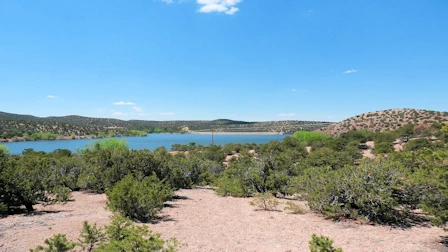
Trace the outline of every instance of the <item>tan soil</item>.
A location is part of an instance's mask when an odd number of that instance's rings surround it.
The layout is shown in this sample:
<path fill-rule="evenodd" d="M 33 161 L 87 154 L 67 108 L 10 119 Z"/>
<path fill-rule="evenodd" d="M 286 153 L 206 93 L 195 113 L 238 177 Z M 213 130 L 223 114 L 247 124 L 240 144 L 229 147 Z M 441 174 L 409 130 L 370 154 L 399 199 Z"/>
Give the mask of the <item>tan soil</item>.
<path fill-rule="evenodd" d="M 307 152 L 310 153 L 312 149 L 312 147 L 310 146 L 306 146 L 308 147 L 305 147 Z"/>
<path fill-rule="evenodd" d="M 394 144 L 394 151 L 397 151 L 398 152 L 403 150 L 403 144 L 402 144 L 396 143 L 398 144 Z"/>
<path fill-rule="evenodd" d="M 295 215 L 283 210 L 285 200 L 280 199 L 279 211 L 270 212 L 257 210 L 249 204 L 250 199 L 244 198 L 219 197 L 210 188 L 200 188 L 191 190 L 181 190 L 176 193 L 181 198 L 169 203 L 172 207 L 167 207 L 159 214 L 160 220 L 154 224 L 149 224 L 152 230 L 162 234 L 164 238 L 176 237 L 180 242 L 189 244 L 179 251 L 308 251 L 308 243 L 312 233 L 330 236 L 335 241 L 334 245 L 348 251 L 448 251 L 448 248 L 440 243 L 442 237 L 448 234 L 441 229 L 434 227 L 414 227 L 407 229 L 394 228 L 383 226 L 364 225 L 349 221 L 345 222 L 335 222 L 328 220 L 317 214 L 310 212 L 303 215 Z M 42 244 L 44 239 L 58 233 L 66 233 L 70 239 L 75 240 L 81 229 L 82 222 L 86 220 L 103 225 L 108 224 L 110 214 L 105 208 L 106 196 L 76 192 L 72 194 L 75 201 L 62 205 L 43 207 L 39 206 L 38 210 L 55 211 L 48 213 L 39 212 L 31 216 L 17 215 L 8 217 L 0 220 L 0 251 L 25 251 L 29 248 Z M 295 202 L 304 206 L 304 202 Z"/>
<path fill-rule="evenodd" d="M 104 194 L 92 194 L 77 192 L 73 192 L 72 197 L 73 201 L 63 204 L 45 206 L 39 205 L 35 206 L 36 212 L 31 215 L 19 214 L 0 219 L 0 252 L 6 252 L 27 251 L 31 248 L 35 248 L 38 245 L 42 245 L 44 240 L 58 233 L 65 233 L 70 240 L 76 240 L 82 228 L 82 223 L 86 220 L 92 223 L 97 223 L 101 226 L 110 223 L 110 212 L 105 209 L 107 199 Z"/>
<path fill-rule="evenodd" d="M 372 141 L 368 141 L 365 143 L 368 149 L 362 150 L 363 157 L 371 158 L 371 159 L 375 158 L 375 156 L 372 151 L 375 145 L 376 144 Z"/>

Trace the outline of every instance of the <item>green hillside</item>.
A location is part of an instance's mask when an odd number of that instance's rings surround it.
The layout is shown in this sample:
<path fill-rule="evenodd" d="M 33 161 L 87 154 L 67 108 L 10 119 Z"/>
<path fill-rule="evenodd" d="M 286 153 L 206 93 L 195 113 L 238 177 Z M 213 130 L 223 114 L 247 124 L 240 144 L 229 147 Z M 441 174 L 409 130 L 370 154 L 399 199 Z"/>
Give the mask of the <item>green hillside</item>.
<path fill-rule="evenodd" d="M 278 121 L 256 122 L 237 121 L 226 119 L 208 120 L 176 121 L 167 121 L 123 120 L 107 118 L 96 118 L 73 115 L 57 117 L 38 117 L 30 115 L 24 115 L 0 112 L 0 137 L 1 141 L 14 140 L 14 141 L 35 140 L 69 139 L 72 138 L 93 138 L 115 136 L 122 136 L 143 135 L 146 133 L 178 133 L 210 131 L 223 132 L 277 132 L 292 133 L 298 130 L 314 130 L 329 125 L 329 122 L 307 121 Z"/>

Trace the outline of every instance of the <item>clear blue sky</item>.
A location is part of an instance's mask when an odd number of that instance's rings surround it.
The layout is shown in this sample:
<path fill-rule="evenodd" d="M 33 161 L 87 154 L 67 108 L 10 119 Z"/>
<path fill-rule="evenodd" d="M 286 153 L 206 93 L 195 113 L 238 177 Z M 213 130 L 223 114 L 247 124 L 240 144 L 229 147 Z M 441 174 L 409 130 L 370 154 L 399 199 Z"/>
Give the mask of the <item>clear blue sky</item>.
<path fill-rule="evenodd" d="M 314 120 L 337 121 L 365 112 L 394 108 L 414 108 L 447 111 L 448 103 L 448 0 L 307 1 L 297 0 L 117 0 L 39 1 L 3 0 L 0 4 L 0 111 L 41 116 L 80 115 L 84 116 L 152 120 L 182 120 L 227 118 L 253 121 L 276 120 Z"/>

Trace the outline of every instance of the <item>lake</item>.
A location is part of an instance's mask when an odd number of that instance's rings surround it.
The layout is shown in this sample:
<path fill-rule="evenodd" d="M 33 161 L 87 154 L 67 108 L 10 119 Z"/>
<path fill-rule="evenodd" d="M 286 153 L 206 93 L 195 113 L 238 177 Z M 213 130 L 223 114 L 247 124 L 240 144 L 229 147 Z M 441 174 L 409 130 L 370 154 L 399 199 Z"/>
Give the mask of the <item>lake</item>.
<path fill-rule="evenodd" d="M 119 137 L 116 139 L 126 139 L 131 149 L 146 149 L 153 150 L 158 147 L 162 146 L 169 150 L 170 150 L 172 144 L 189 144 L 190 142 L 194 142 L 198 145 L 210 145 L 212 137 L 210 134 L 150 134 L 145 137 Z M 24 149 L 29 148 L 39 151 L 51 152 L 56 149 L 67 149 L 73 152 L 74 151 L 79 148 L 83 148 L 89 143 L 102 139 L 82 139 L 80 140 L 64 140 L 42 141 L 15 142 L 7 143 L 0 143 L 6 145 L 12 154 L 21 154 Z M 245 135 L 241 134 L 231 134 L 227 135 L 214 134 L 214 143 L 217 145 L 222 145 L 230 143 L 251 143 L 262 144 L 267 143 L 273 140 L 278 140 L 280 141 L 288 135 L 274 135 L 252 134 Z"/>

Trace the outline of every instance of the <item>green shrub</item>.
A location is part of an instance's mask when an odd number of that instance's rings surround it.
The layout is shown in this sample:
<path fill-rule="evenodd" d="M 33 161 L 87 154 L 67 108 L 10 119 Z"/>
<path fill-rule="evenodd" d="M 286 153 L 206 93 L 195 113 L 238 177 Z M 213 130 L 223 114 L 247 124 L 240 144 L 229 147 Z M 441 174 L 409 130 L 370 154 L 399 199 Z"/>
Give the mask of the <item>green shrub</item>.
<path fill-rule="evenodd" d="M 224 150 L 220 145 L 211 145 L 206 148 L 202 148 L 200 152 L 203 159 L 206 159 L 217 162 L 223 162 L 227 155 Z"/>
<path fill-rule="evenodd" d="M 52 172 L 50 175 L 50 179 L 64 187 L 70 188 L 72 190 L 76 190 L 80 188 L 77 183 L 82 170 L 88 169 L 84 160 L 80 157 L 76 155 L 68 157 L 69 156 L 60 156 L 56 158 L 53 163 L 52 161 L 51 168 Z"/>
<path fill-rule="evenodd" d="M 340 135 L 340 138 L 345 139 L 348 141 L 352 141 L 354 140 L 364 143 L 367 141 L 371 141 L 372 139 L 373 133 L 368 131 L 364 129 L 360 129 L 360 130 L 349 131 Z"/>
<path fill-rule="evenodd" d="M 349 165 L 353 164 L 354 157 L 349 155 L 348 153 L 344 152 L 335 151 L 326 147 L 324 147 L 313 151 L 308 155 L 307 160 L 308 165 L 316 167 L 320 167 L 329 166 L 334 170 L 341 169 L 345 165 Z"/>
<path fill-rule="evenodd" d="M 424 149 L 419 151 L 409 153 L 405 152 L 399 154 L 409 154 L 407 155 L 400 155 L 395 158 L 403 159 L 412 172 L 411 178 L 413 187 L 418 195 L 419 208 L 430 214 L 430 219 L 433 224 L 438 226 L 445 227 L 448 222 L 448 161 L 448 150 L 438 150 L 434 152 L 428 149 Z"/>
<path fill-rule="evenodd" d="M 448 223 L 448 185 L 447 187 L 448 169 L 445 167 L 435 167 L 432 169 L 421 169 L 417 171 L 413 176 L 415 182 L 416 180 L 420 197 L 420 208 L 431 215 L 430 220 L 432 224 L 438 226 L 447 228 L 446 224 Z"/>
<path fill-rule="evenodd" d="M 309 242 L 309 247 L 311 252 L 342 252 L 344 251 L 340 248 L 336 248 L 336 250 L 333 246 L 333 242 L 329 237 L 323 236 L 317 236 L 316 234 L 312 234 L 312 238 Z"/>
<path fill-rule="evenodd" d="M 288 167 L 293 163 L 276 154 L 272 154 L 268 156 L 261 154 L 255 159 L 251 157 L 241 157 L 237 160 L 231 162 L 229 167 L 225 170 L 217 181 L 218 188 L 217 191 L 219 195 L 226 196 L 246 197 L 255 193 L 276 192 L 285 192 L 289 183 L 288 171 L 281 167 Z"/>
<path fill-rule="evenodd" d="M 275 211 L 279 203 L 278 201 L 271 193 L 267 192 L 268 193 L 258 193 L 254 195 L 252 201 L 248 202 L 251 203 L 249 204 L 263 210 L 270 211 Z"/>
<path fill-rule="evenodd" d="M 160 234 L 153 233 L 146 225 L 140 226 L 135 225 L 127 219 L 121 216 L 116 216 L 110 225 L 106 227 L 106 242 L 100 243 L 99 247 L 93 250 L 96 252 L 100 252 L 144 251 L 174 252 L 179 245 L 176 239 L 163 240 Z"/>
<path fill-rule="evenodd" d="M 86 221 L 84 221 L 83 226 L 83 228 L 79 237 L 78 240 L 81 247 L 88 252 L 91 252 L 98 243 L 106 241 L 106 236 L 102 229 L 97 228 L 96 224 L 92 225 L 91 225 Z"/>
<path fill-rule="evenodd" d="M 253 158 L 244 157 L 234 161 L 230 163 L 229 167 L 225 170 L 217 180 L 217 191 L 218 195 L 223 196 L 243 197 L 247 197 L 256 192 L 255 188 L 253 188 L 253 184 L 250 180 L 253 174 L 254 164 Z"/>
<path fill-rule="evenodd" d="M 0 145 L 0 152 L 3 152 L 5 154 L 9 154 L 10 152 L 9 148 L 5 145 Z"/>
<path fill-rule="evenodd" d="M 141 130 L 130 130 L 129 133 L 134 136 L 147 136 L 148 134 L 148 132 Z"/>
<path fill-rule="evenodd" d="M 112 211 L 116 211 L 128 217 L 142 221 L 146 221 L 154 217 L 156 213 L 162 209 L 166 200 L 170 198 L 173 194 L 171 190 L 164 182 L 159 180 L 154 173 L 152 176 L 143 178 L 142 180 L 137 180 L 131 175 L 127 175 L 106 193 L 108 197 L 109 201 L 107 205 Z"/>
<path fill-rule="evenodd" d="M 220 178 L 216 181 L 217 186 L 216 193 L 221 196 L 246 197 L 250 195 L 250 192 L 247 190 L 248 188 L 240 183 L 242 179 L 238 178 L 235 178 L 224 176 Z"/>
<path fill-rule="evenodd" d="M 56 186 L 56 187 L 51 190 L 51 191 L 54 196 L 54 201 L 57 202 L 66 202 L 70 199 L 71 195 L 71 189 L 63 186 Z"/>
<path fill-rule="evenodd" d="M 371 160 L 366 160 L 358 166 L 345 166 L 344 168 L 334 171 L 329 168 L 311 168 L 306 170 L 297 183 L 299 193 L 304 193 L 311 209 L 314 209 L 331 217 L 338 218 L 342 217 L 355 219 L 362 217 L 367 220 L 379 223 L 395 223 L 403 221 L 406 217 L 409 209 L 415 208 L 415 202 L 407 202 L 406 198 L 409 194 L 403 166 L 398 163 L 390 161 L 385 161 L 379 162 Z"/>
<path fill-rule="evenodd" d="M 299 205 L 291 201 L 287 201 L 284 210 L 289 211 L 290 211 L 295 214 L 305 214 L 306 212 L 306 210 L 304 209 Z"/>
<path fill-rule="evenodd" d="M 128 219 L 120 215 L 115 215 L 111 224 L 103 228 L 97 229 L 96 224 L 92 226 L 85 221 L 83 224 L 83 229 L 77 243 L 68 241 L 65 234 L 58 234 L 49 239 L 45 240 L 47 247 L 39 246 L 35 249 L 30 249 L 31 252 L 37 252 L 41 251 L 48 252 L 61 252 L 72 251 L 76 247 L 82 248 L 75 251 L 100 252 L 113 252 L 136 251 L 147 251 L 170 252 L 174 252 L 179 245 L 176 239 L 172 238 L 167 240 L 163 240 L 160 234 L 154 233 L 145 225 L 139 226 L 135 225 Z"/>
<path fill-rule="evenodd" d="M 220 163 L 202 158 L 200 153 L 191 153 L 187 155 L 172 155 L 168 153 L 163 158 L 157 157 L 156 159 L 159 164 L 157 168 L 160 170 L 160 177 L 165 178 L 167 183 L 169 183 L 173 189 L 187 188 L 191 188 L 195 185 L 200 185 L 209 184 L 215 179 L 216 175 L 222 171 L 222 164 Z"/>
<path fill-rule="evenodd" d="M 52 237 L 48 239 L 45 239 L 45 241 L 46 247 L 42 246 L 39 246 L 34 249 L 30 249 L 30 252 L 41 252 L 39 251 L 48 252 L 61 252 L 72 251 L 75 247 L 78 244 L 71 242 L 68 241 L 65 234 L 57 234 Z"/>
<path fill-rule="evenodd" d="M 28 151 L 26 155 L 21 156 L 17 155 L 10 156 L 5 163 L 0 160 L 3 163 L 0 168 L 0 182 L 2 182 L 2 186 L 0 186 L 0 201 L 7 206 L 8 210 L 12 212 L 24 205 L 29 212 L 34 211 L 33 204 L 53 202 L 67 200 L 69 196 L 69 189 L 64 187 L 60 179 L 52 177 L 57 171 L 57 167 L 52 166 L 55 160 L 50 156 L 44 153 Z M 5 155 L 0 153 L 0 159 L 2 155 Z"/>
<path fill-rule="evenodd" d="M 121 140 L 115 138 L 111 138 L 111 139 L 102 140 L 98 140 L 94 142 L 89 143 L 85 148 L 80 151 L 83 152 L 92 151 L 109 150 L 127 150 L 130 148 L 129 147 L 126 140 L 125 139 Z"/>
<path fill-rule="evenodd" d="M 430 149 L 432 148 L 432 144 L 430 140 L 424 138 L 420 138 L 420 139 L 411 140 L 406 143 L 404 147 L 405 150 L 408 151 L 413 151 L 420 150 L 424 148 L 428 148 Z"/>
<path fill-rule="evenodd" d="M 5 215 L 8 213 L 8 205 L 4 204 L 6 203 L 0 202 L 0 216 Z"/>
<path fill-rule="evenodd" d="M 303 131 L 298 131 L 293 134 L 293 137 L 299 140 L 300 142 L 309 143 L 313 141 L 320 141 L 325 140 L 330 138 L 331 136 L 328 135 L 315 132 Z"/>
<path fill-rule="evenodd" d="M 393 143 L 389 142 L 381 142 L 377 144 L 376 143 L 373 152 L 374 154 L 378 155 L 383 154 L 390 153 L 394 151 L 394 148 Z"/>
<path fill-rule="evenodd" d="M 410 137 L 414 135 L 415 133 L 415 126 L 412 124 L 407 124 L 405 125 L 396 131 L 399 137 L 406 137 L 404 136 Z"/>
<path fill-rule="evenodd" d="M 374 133 L 373 137 L 372 137 L 374 142 L 377 144 L 381 142 L 388 142 L 393 143 L 395 140 L 399 135 L 395 132 L 385 131 L 387 132 L 378 132 Z"/>

